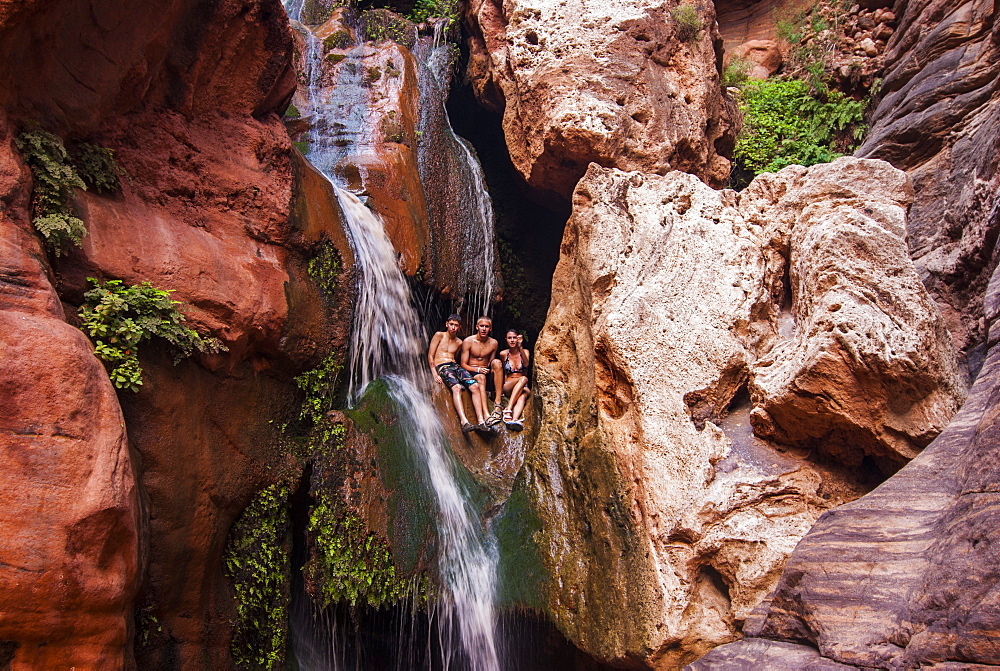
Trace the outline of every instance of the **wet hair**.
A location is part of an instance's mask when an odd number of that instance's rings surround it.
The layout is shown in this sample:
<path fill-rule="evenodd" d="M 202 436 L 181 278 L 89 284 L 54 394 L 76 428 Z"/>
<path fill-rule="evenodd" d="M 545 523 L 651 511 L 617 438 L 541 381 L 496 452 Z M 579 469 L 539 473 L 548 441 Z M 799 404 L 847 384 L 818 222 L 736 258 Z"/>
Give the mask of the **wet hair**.
<path fill-rule="evenodd" d="M 449 322 L 450 321 L 455 321 L 461 323 L 461 317 L 459 314 L 455 313 L 448 316 L 445 323 Z"/>
<path fill-rule="evenodd" d="M 492 324 L 492 319 L 489 317 L 484 315 L 477 318 L 476 322 L 478 325 L 478 322 L 482 320 L 486 320 L 490 322 L 491 326 Z"/>

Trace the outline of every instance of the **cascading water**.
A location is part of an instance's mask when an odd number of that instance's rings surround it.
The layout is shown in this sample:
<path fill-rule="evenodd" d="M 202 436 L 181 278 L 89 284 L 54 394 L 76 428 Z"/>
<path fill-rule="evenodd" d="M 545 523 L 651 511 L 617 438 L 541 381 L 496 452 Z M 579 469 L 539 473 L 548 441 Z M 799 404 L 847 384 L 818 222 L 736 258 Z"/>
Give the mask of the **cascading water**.
<path fill-rule="evenodd" d="M 422 66 L 419 80 L 421 117 L 420 124 L 421 133 L 430 141 L 419 143 L 418 162 L 423 183 L 446 183 L 450 188 L 443 198 L 430 199 L 429 206 L 438 216 L 458 223 L 459 251 L 462 260 L 470 263 L 464 265 L 455 294 L 461 298 L 459 309 L 469 316 L 487 315 L 497 289 L 494 229 L 495 215 L 482 169 L 468 142 L 455 133 L 444 105 L 450 81 L 453 47 L 442 39 L 447 21 L 439 20 L 435 23 L 433 39 L 420 41 L 415 47 L 415 55 Z M 449 163 L 454 179 L 441 180 L 439 173 Z"/>
<path fill-rule="evenodd" d="M 322 50 L 316 37 L 304 33 L 307 43 L 308 111 L 312 119 L 308 159 L 332 181 L 345 218 L 359 276 L 356 316 L 351 338 L 349 399 L 354 404 L 373 380 L 383 377 L 400 412 L 408 447 L 416 454 L 416 461 L 424 466 L 436 509 L 439 572 L 443 589 L 438 608 L 443 667 L 447 669 L 454 663 L 474 671 L 492 671 L 499 668 L 494 629 L 494 598 L 497 555 L 456 475 L 457 466 L 430 400 L 433 383 L 422 355 L 427 339 L 413 304 L 409 286 L 397 263 L 397 256 L 379 218 L 365 206 L 358 197 L 335 183 L 334 169 L 338 161 L 351 152 L 351 142 L 344 142 L 344 133 L 361 142 L 366 134 L 365 91 L 348 80 L 339 80 L 327 99 L 322 98 Z M 492 295 L 492 284 L 484 281 L 479 289 L 484 307 Z M 491 252 L 488 276 L 492 274 L 492 233 L 481 235 Z M 456 639 L 460 646 L 456 651 L 451 645 Z"/>

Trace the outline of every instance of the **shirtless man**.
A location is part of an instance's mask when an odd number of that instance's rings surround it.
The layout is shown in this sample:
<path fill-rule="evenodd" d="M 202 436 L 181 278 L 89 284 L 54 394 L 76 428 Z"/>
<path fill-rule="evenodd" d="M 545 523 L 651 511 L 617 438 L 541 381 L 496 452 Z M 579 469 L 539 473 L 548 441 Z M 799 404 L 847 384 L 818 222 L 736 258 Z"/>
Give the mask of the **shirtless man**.
<path fill-rule="evenodd" d="M 461 348 L 461 367 L 473 376 L 477 384 L 477 390 L 472 392 L 474 398 L 479 393 L 479 402 L 484 410 L 488 407 L 486 384 L 486 375 L 493 371 L 496 385 L 498 367 L 492 366 L 498 349 L 498 341 L 489 335 L 492 327 L 492 322 L 490 318 L 483 316 L 476 321 L 476 333 L 466 338 L 463 342 Z M 501 372 L 499 378 L 493 412 L 486 421 L 485 425 L 493 430 L 502 420 L 502 408 L 500 404 L 503 378 Z"/>
<path fill-rule="evenodd" d="M 464 342 L 456 335 L 460 327 L 460 316 L 454 313 L 445 322 L 445 331 L 435 333 L 431 340 L 427 356 L 428 363 L 433 373 L 440 383 L 445 384 L 451 389 L 454 407 L 461 424 L 462 431 L 467 433 L 475 429 L 484 429 L 483 410 L 484 406 L 479 395 L 479 385 L 469 372 L 457 363 L 455 355 Z M 466 388 L 470 391 L 477 418 L 477 425 L 473 425 L 467 420 L 462 399 L 462 388 Z"/>

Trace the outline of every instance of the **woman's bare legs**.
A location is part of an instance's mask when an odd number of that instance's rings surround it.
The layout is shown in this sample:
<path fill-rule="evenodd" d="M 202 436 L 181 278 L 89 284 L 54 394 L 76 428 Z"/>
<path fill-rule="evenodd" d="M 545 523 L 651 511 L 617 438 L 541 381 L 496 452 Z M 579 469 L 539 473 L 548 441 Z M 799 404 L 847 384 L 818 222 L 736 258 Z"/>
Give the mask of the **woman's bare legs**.
<path fill-rule="evenodd" d="M 513 420 L 520 420 L 525 403 L 530 391 L 527 387 L 528 378 L 525 376 L 521 376 L 514 378 L 509 378 L 504 384 L 504 390 L 508 395 L 510 399 L 508 406 L 511 412 L 511 416 Z"/>

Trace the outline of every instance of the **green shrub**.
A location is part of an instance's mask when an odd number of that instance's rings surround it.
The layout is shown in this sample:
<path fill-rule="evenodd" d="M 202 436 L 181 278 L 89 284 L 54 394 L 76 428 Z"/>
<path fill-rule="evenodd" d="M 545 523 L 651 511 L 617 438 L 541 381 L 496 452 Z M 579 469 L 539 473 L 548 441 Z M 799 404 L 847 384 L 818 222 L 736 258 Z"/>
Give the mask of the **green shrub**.
<path fill-rule="evenodd" d="M 93 188 L 101 193 L 119 189 L 119 168 L 115 162 L 112 150 L 81 142 L 71 157 L 60 137 L 36 127 L 19 135 L 15 143 L 31 171 L 34 180 L 33 209 L 33 224 L 57 256 L 69 245 L 79 246 L 87 232 L 84 222 L 73 212 L 72 201 L 75 190 Z"/>
<path fill-rule="evenodd" d="M 265 489 L 248 505 L 231 529 L 226 549 L 225 566 L 236 596 L 237 620 L 234 625 L 231 649 L 234 661 L 240 668 L 269 669 L 282 668 L 287 647 L 288 613 L 290 602 L 291 562 L 289 505 L 288 500 L 290 489 L 288 483 L 280 482 Z"/>
<path fill-rule="evenodd" d="M 741 86 L 748 81 L 751 68 L 751 63 L 743 58 L 734 57 L 726 67 L 722 76 L 722 87 L 737 87 Z"/>
<path fill-rule="evenodd" d="M 95 287 L 84 294 L 85 302 L 80 309 L 82 328 L 94 342 L 96 355 L 108 365 L 109 375 L 116 388 L 137 391 L 142 382 L 138 354 L 139 344 L 155 336 L 166 340 L 173 354 L 175 363 L 197 351 L 216 353 L 226 349 L 218 339 L 204 337 L 194 330 L 184 325 L 185 317 L 176 307 L 181 303 L 170 299 L 170 291 L 157 289 L 148 282 L 132 286 L 126 285 L 120 280 L 111 280 L 102 285 L 95 278 L 87 278 Z"/>
<path fill-rule="evenodd" d="M 741 90 L 740 107 L 744 117 L 744 128 L 737 141 L 734 153 L 735 169 L 749 178 L 762 172 L 774 172 L 788 165 L 797 164 L 807 166 L 832 160 L 851 149 L 864 131 L 861 124 L 864 103 L 850 99 L 841 93 L 824 88 L 815 93 L 806 81 L 773 79 L 748 82 Z"/>
<path fill-rule="evenodd" d="M 702 27 L 702 21 L 697 7 L 691 4 L 686 3 L 674 7 L 671 11 L 671 16 L 676 25 L 677 37 L 681 42 L 688 42 L 696 38 Z"/>

